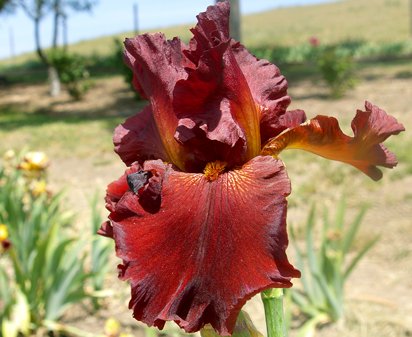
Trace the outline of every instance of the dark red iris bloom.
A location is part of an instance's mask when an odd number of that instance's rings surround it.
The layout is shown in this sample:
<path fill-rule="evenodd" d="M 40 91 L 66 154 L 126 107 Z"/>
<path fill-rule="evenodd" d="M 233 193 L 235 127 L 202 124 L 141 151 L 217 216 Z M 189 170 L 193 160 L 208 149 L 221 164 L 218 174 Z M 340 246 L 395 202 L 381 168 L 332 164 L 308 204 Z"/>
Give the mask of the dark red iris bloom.
<path fill-rule="evenodd" d="M 141 95 L 150 99 L 148 106 L 116 128 L 114 136 L 115 150 L 129 168 L 121 178 L 108 186 L 106 200 L 111 219 L 101 227 L 100 233 L 115 239 L 117 255 L 124 261 L 119 267 L 121 279 L 131 281 L 131 305 L 136 319 L 161 328 L 171 319 L 188 332 L 195 332 L 209 322 L 221 336 L 231 334 L 240 309 L 254 294 L 271 287 L 291 287 L 291 279 L 301 275 L 289 262 L 285 252 L 288 242 L 286 227 L 287 196 L 290 192 L 290 183 L 283 163 L 276 155 L 285 148 L 298 148 L 307 150 L 328 158 L 349 163 L 376 180 L 382 176 L 376 166 L 394 167 L 397 159 L 381 144 L 386 138 L 403 130 L 403 126 L 376 106 L 366 102 L 365 110 L 358 110 L 352 124 L 353 138 L 343 134 L 335 118 L 320 116 L 306 122 L 304 111 L 286 111 L 291 99 L 287 94 L 287 83 L 277 67 L 264 60 L 258 60 L 239 43 L 229 38 L 228 28 L 229 6 L 227 2 L 212 6 L 198 16 L 198 23 L 192 31 L 193 37 L 187 47 L 177 38 L 169 41 L 161 34 L 146 34 L 126 40 L 125 60 L 134 73 L 134 85 Z"/>

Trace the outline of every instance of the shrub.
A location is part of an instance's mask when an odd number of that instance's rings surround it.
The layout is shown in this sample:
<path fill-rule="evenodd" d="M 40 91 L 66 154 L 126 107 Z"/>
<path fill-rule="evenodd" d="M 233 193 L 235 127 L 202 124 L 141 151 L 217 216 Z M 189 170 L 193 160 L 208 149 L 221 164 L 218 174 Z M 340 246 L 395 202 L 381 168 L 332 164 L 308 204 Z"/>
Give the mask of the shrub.
<path fill-rule="evenodd" d="M 344 95 L 347 90 L 354 87 L 355 83 L 354 70 L 355 63 L 354 62 L 353 56 L 350 50 L 337 46 L 329 46 L 320 49 L 316 55 L 317 59 L 317 64 L 323 79 L 330 89 L 330 93 L 333 98 L 338 98 Z"/>
<path fill-rule="evenodd" d="M 65 51 L 61 50 L 55 50 L 51 55 L 50 59 L 52 63 L 56 68 L 62 83 L 65 87 L 72 98 L 76 100 L 81 100 L 90 88 L 89 73 L 86 67 L 86 63 L 84 57 L 75 54 L 71 54 Z"/>

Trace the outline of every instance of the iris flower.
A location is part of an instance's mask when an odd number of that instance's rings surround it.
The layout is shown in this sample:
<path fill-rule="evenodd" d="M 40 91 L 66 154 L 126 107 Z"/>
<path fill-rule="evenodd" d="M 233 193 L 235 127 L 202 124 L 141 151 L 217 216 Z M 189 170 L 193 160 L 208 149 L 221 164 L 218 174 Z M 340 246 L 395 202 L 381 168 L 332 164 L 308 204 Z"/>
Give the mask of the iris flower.
<path fill-rule="evenodd" d="M 251 55 L 243 45 L 229 37 L 229 3 L 223 2 L 209 8 L 199 15 L 196 27 L 192 29 L 193 37 L 187 46 L 177 38 L 168 41 L 162 33 L 140 35 L 125 41 L 125 61 L 134 74 L 133 84 L 138 92 L 149 100 L 149 104 L 141 111 L 116 128 L 114 135 L 115 150 L 128 168 L 122 177 L 107 186 L 106 207 L 110 211 L 109 220 L 101 226 L 100 233 L 115 240 L 117 256 L 123 260 L 119 267 L 119 277 L 131 283 L 131 299 L 129 305 L 136 319 L 161 329 L 167 321 L 174 321 L 187 332 L 195 332 L 208 323 L 221 335 L 231 335 L 239 311 L 248 299 L 267 288 L 291 286 L 291 279 L 301 275 L 290 263 L 285 252 L 288 242 L 286 227 L 287 198 L 291 189 L 284 163 L 277 157 L 280 152 L 289 148 L 303 149 L 327 158 L 351 164 L 375 180 L 382 178 L 378 166 L 393 168 L 397 158 L 381 144 L 387 138 L 404 130 L 402 125 L 375 105 L 367 102 L 364 110 L 358 110 L 352 122 L 353 136 L 344 135 L 334 117 L 319 116 L 307 121 L 303 110 L 286 111 L 291 99 L 287 94 L 287 82 L 276 66 Z"/>
<path fill-rule="evenodd" d="M 8 234 L 8 230 L 6 225 L 4 224 L 0 224 L 0 253 L 1 253 L 9 249 L 10 245 L 10 241 L 8 239 L 9 235 Z"/>
<path fill-rule="evenodd" d="M 39 172 L 43 171 L 47 168 L 49 164 L 49 160 L 45 153 L 37 151 L 35 152 L 29 152 L 24 156 L 23 160 L 19 165 L 19 169 L 20 169 L 27 172 Z"/>

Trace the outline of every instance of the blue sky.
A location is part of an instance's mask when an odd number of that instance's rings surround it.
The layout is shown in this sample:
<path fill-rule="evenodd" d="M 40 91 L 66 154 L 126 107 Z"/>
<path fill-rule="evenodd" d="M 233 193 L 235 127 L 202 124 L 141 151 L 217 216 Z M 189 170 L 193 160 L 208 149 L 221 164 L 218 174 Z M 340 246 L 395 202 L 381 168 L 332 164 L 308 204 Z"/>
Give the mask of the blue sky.
<path fill-rule="evenodd" d="M 69 43 L 105 35 L 133 30 L 133 4 L 137 3 L 139 11 L 139 29 L 142 30 L 179 24 L 195 22 L 195 16 L 200 12 L 205 10 L 208 5 L 213 4 L 214 0 L 99 0 L 98 4 L 91 13 L 76 13 L 69 15 L 68 25 L 69 29 Z M 12 15 L 0 17 L 0 58 L 10 57 L 13 53 L 17 55 L 34 49 L 33 34 L 33 24 L 21 10 Z M 241 7 L 242 15 L 280 7 L 326 2 L 329 0 L 241 0 Z M 42 45 L 47 46 L 51 39 L 51 18 L 46 18 L 41 27 Z"/>

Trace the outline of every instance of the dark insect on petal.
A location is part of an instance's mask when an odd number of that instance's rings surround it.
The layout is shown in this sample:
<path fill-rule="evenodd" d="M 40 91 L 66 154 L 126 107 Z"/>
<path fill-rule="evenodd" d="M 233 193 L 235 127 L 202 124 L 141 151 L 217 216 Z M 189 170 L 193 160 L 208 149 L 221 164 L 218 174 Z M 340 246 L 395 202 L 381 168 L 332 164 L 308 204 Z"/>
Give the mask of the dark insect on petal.
<path fill-rule="evenodd" d="M 137 172 L 127 175 L 127 182 L 130 189 L 136 194 L 138 194 L 139 190 L 147 184 L 148 180 L 152 177 L 152 173 L 148 171 L 144 171 L 142 170 Z"/>

